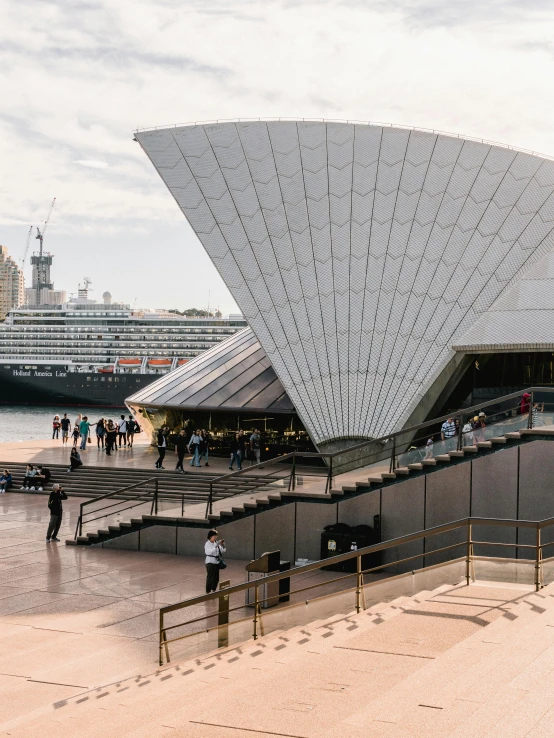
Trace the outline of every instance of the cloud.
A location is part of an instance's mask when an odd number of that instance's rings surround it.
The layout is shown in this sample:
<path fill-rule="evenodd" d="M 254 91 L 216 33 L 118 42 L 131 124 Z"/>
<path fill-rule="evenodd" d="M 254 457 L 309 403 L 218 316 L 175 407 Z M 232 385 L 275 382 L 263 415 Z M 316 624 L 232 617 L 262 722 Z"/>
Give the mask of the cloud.
<path fill-rule="evenodd" d="M 191 271 L 200 248 L 174 202 L 133 137 L 135 128 L 192 121 L 257 117 L 303 117 L 383 121 L 445 130 L 504 142 L 534 150 L 554 153 L 554 131 L 550 124 L 554 90 L 548 82 L 554 75 L 554 8 L 550 0 L 320 0 L 152 0 L 22 0 L 0 4 L 0 98 L 3 102 L 0 118 L 0 242 L 17 252 L 30 223 L 39 223 L 54 194 L 58 200 L 48 234 L 53 249 L 57 238 L 67 240 L 66 276 L 77 282 L 87 250 L 81 249 L 73 267 L 72 246 L 84 233 L 96 254 L 110 238 L 109 262 L 115 249 L 133 257 L 133 281 L 151 285 L 152 250 L 162 255 L 186 295 L 219 278 L 203 263 L 201 274 Z M 123 283 L 128 277 L 123 268 L 115 277 Z M 167 279 L 164 272 L 158 280 L 163 290 Z M 144 234 L 137 247 L 136 233 Z M 140 291 L 149 300 L 150 289 Z"/>
<path fill-rule="evenodd" d="M 97 169 L 105 169 L 109 167 L 109 164 L 106 162 L 94 160 L 78 160 L 73 162 L 82 166 Z"/>

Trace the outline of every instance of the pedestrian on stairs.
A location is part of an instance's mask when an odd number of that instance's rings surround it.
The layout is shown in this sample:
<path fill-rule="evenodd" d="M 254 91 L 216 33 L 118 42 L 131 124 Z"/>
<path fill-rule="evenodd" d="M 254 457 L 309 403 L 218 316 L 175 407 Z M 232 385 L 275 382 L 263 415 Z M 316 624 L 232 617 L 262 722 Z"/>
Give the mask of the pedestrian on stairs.
<path fill-rule="evenodd" d="M 50 513 L 50 519 L 46 536 L 46 542 L 54 541 L 56 542 L 60 541 L 57 537 L 61 525 L 63 514 L 62 501 L 69 499 L 60 484 L 54 484 L 49 497 L 48 506 Z"/>

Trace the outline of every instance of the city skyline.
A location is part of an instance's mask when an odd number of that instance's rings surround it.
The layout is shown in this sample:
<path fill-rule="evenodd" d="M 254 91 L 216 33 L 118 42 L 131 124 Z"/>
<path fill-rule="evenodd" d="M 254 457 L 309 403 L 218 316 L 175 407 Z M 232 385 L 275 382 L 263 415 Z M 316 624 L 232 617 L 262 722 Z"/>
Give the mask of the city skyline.
<path fill-rule="evenodd" d="M 240 0 L 231 7 L 223 2 L 154 3 L 49 1 L 36 6 L 24 0 L 16 5 L 1 3 L 3 75 L 0 90 L 10 103 L 0 115 L 0 157 L 4 176 L 0 214 L 0 241 L 18 263 L 23 255 L 29 224 L 41 226 L 54 196 L 57 200 L 45 240 L 45 249 L 54 254 L 53 276 L 56 288 L 74 292 L 85 275 L 91 277 L 97 300 L 106 289 L 118 300 L 146 307 L 220 307 L 223 313 L 237 311 L 234 301 L 198 241 L 132 139 L 136 127 L 223 118 L 281 116 L 371 120 L 453 131 L 554 155 L 554 135 L 548 122 L 554 94 L 544 82 L 553 66 L 552 10 L 539 0 L 522 5 L 510 0 L 487 5 L 446 3 L 429 0 L 398 0 L 392 3 L 326 2 L 268 3 Z"/>

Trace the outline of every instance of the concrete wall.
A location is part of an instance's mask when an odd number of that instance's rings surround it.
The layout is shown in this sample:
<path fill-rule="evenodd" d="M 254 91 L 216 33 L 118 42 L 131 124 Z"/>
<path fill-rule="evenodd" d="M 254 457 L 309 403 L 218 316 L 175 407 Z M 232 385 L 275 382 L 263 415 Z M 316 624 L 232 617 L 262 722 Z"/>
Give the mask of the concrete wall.
<path fill-rule="evenodd" d="M 226 539 L 228 546 L 227 558 L 248 561 L 268 550 L 281 549 L 283 559 L 293 562 L 300 558 L 319 559 L 321 533 L 326 525 L 338 522 L 373 525 L 373 515 L 381 514 L 382 541 L 471 516 L 535 520 L 554 517 L 554 444 L 537 440 L 521 446 L 503 449 L 491 454 L 397 483 L 381 490 L 374 490 L 353 499 L 335 504 L 297 503 L 272 510 L 235 522 L 219 526 L 220 535 Z M 129 535 L 105 544 L 106 548 L 153 551 L 201 557 L 207 531 L 203 529 L 174 529 L 159 526 Z M 466 531 L 455 531 L 390 550 L 385 554 L 384 561 L 392 565 L 400 559 L 419 552 L 425 553 L 425 564 L 433 564 L 464 554 L 463 548 L 433 554 L 434 550 L 465 540 Z M 535 531 L 475 525 L 472 538 L 511 544 L 535 542 Z M 476 546 L 475 553 L 514 558 L 515 546 Z M 404 570 L 420 568 L 423 559 L 417 559 L 400 567 Z M 554 541 L 554 528 L 543 531 L 543 543 Z M 519 557 L 534 557 L 534 551 L 521 549 Z M 544 556 L 554 556 L 554 546 L 545 549 Z M 399 567 L 389 567 L 389 571 L 397 571 Z"/>
<path fill-rule="evenodd" d="M 383 541 L 413 533 L 424 529 L 424 500 L 425 480 L 423 476 L 415 479 L 409 479 L 402 483 L 383 489 L 381 495 L 381 532 Z M 383 553 L 383 563 L 393 563 L 400 560 L 423 552 L 423 541 L 415 541 L 415 542 L 398 546 Z M 388 573 L 398 573 L 421 567 L 421 558 L 416 558 L 411 561 L 403 563 L 387 569 Z"/>
<path fill-rule="evenodd" d="M 434 527 L 468 517 L 470 513 L 470 502 L 471 464 L 467 463 L 440 470 L 425 477 L 425 529 Z M 467 540 L 466 530 L 457 530 L 431 537 L 425 541 L 425 551 L 431 551 L 455 544 Z M 465 554 L 465 550 L 460 547 L 425 557 L 425 565 L 433 565 Z"/>
<path fill-rule="evenodd" d="M 518 448 L 507 448 L 482 458 L 477 458 L 472 462 L 471 503 L 471 515 L 479 517 L 517 519 L 518 475 Z M 473 540 L 496 541 L 504 543 L 516 543 L 516 530 L 512 528 L 489 526 L 474 526 Z M 515 557 L 515 548 L 500 546 L 475 546 L 475 555 L 485 555 L 511 558 Z"/>

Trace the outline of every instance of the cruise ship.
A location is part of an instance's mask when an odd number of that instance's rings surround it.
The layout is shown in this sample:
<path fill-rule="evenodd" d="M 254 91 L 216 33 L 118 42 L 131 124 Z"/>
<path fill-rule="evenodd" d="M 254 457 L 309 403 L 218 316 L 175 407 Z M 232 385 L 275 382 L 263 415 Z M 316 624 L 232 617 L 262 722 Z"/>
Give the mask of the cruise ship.
<path fill-rule="evenodd" d="M 188 317 L 165 310 L 140 310 L 121 303 L 114 303 L 109 292 L 104 293 L 102 303 L 88 297 L 89 282 L 85 281 L 77 296 L 61 304 L 27 306 L 11 310 L 0 327 L 0 404 L 41 404 L 124 406 L 125 399 L 163 374 L 185 363 L 223 339 L 247 326 L 242 315 L 210 317 Z"/>

